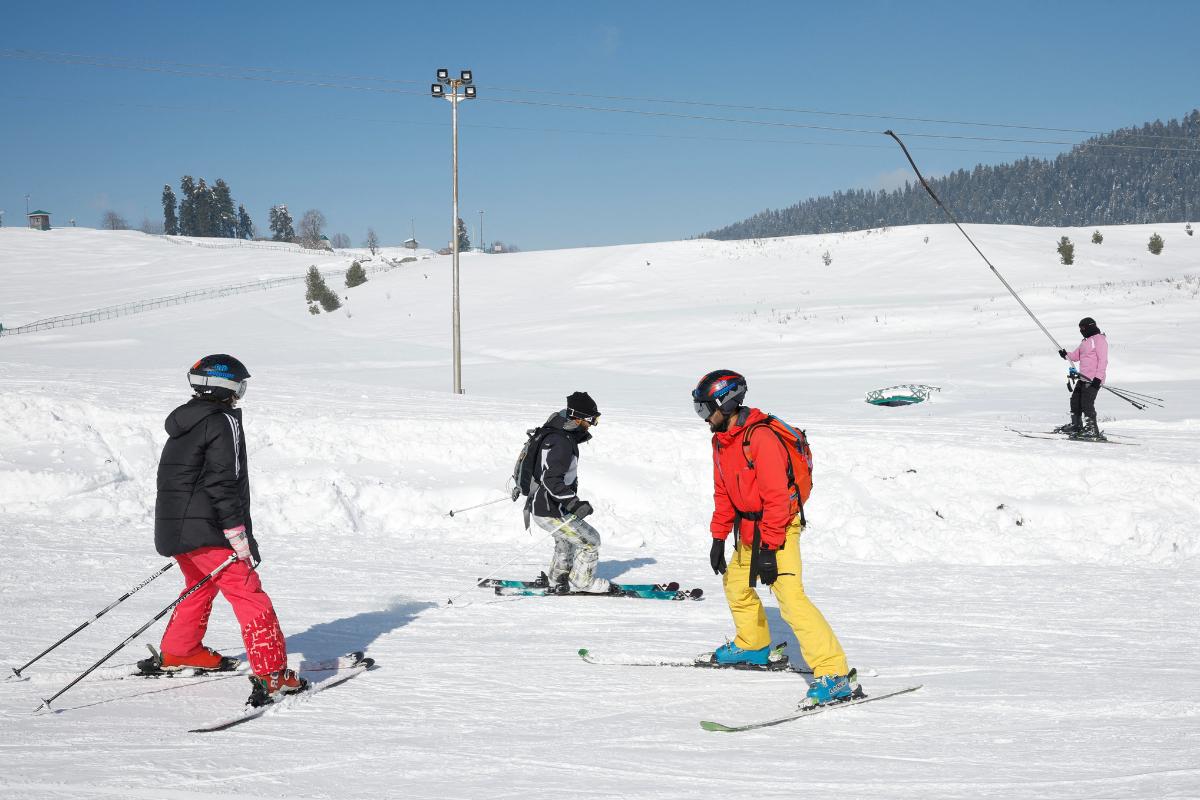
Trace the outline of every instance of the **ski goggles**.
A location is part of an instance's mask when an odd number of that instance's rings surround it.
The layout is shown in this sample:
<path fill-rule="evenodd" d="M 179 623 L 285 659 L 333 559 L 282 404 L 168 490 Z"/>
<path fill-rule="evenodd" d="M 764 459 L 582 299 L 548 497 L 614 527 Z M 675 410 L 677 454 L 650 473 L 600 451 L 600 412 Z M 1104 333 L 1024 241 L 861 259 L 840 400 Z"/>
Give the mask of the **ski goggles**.
<path fill-rule="evenodd" d="M 719 404 L 713 400 L 694 400 L 694 408 L 698 416 L 702 419 L 706 421 L 718 410 Z"/>
<path fill-rule="evenodd" d="M 248 380 L 244 379 L 240 381 L 236 381 L 215 376 L 209 376 L 190 374 L 189 381 L 192 386 L 218 386 L 231 390 L 240 401 L 245 395 L 248 388 Z"/>
<path fill-rule="evenodd" d="M 599 412 L 588 416 L 584 416 L 572 409 L 568 408 L 568 416 L 572 419 L 586 422 L 591 426 L 595 426 L 599 424 L 600 416 L 601 416 Z"/>

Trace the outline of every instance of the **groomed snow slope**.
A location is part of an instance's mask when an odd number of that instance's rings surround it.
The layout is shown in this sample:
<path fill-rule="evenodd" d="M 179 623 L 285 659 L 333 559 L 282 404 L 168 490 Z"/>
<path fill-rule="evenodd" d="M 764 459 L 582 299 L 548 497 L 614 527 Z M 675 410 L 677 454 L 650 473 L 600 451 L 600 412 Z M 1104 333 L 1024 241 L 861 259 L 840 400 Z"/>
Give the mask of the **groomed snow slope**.
<path fill-rule="evenodd" d="M 1074 347 L 1078 317 L 1095 316 L 1112 341 L 1111 383 L 1166 399 L 1166 408 L 1140 411 L 1102 392 L 1101 423 L 1136 447 L 1019 439 L 1004 427 L 1044 430 L 1066 417 L 1065 362 L 953 228 L 930 226 L 745 242 L 698 241 L 463 258 L 464 397 L 449 395 L 449 258 L 417 262 L 349 291 L 344 311 L 308 315 L 300 285 L 0 341 L 0 521 L 10 545 L 0 584 L 0 642 L 7 662 L 18 665 L 155 569 L 150 526 L 163 416 L 186 397 L 185 367 L 205 352 L 234 352 L 254 374 L 244 408 L 265 583 L 279 609 L 294 657 L 316 658 L 366 646 L 382 667 L 298 709 L 198 743 L 185 729 L 241 702 L 244 678 L 190 687 L 90 679 L 63 697 L 57 716 L 27 713 L 169 601 L 179 579 L 172 572 L 0 691 L 0 793 L 18 797 L 392 797 L 505 797 L 565 791 L 579 797 L 826 793 L 850 797 L 1152 797 L 1200 795 L 1193 722 L 1199 714 L 1195 582 L 1200 575 L 1200 455 L 1199 242 L 1176 225 L 1105 228 L 1103 245 L 1088 244 L 1091 230 L 969 226 L 974 238 L 1064 346 Z M 697 720 L 743 721 L 786 711 L 804 691 L 798 678 L 585 666 L 573 650 L 682 657 L 710 648 L 731 633 L 719 583 L 707 569 L 710 468 L 706 427 L 692 414 L 688 394 L 698 375 L 723 366 L 749 375 L 752 402 L 808 429 L 818 465 L 804 546 L 807 587 L 876 691 L 924 682 L 921 693 L 735 738 L 701 732 Z M 578 388 L 593 393 L 605 415 L 581 462 L 582 491 L 604 536 L 602 574 L 624 580 L 677 580 L 709 591 L 702 603 L 493 598 L 470 581 L 519 555 L 506 575 L 536 575 L 550 551 L 521 529 L 519 510 L 507 502 L 448 518 L 446 511 L 499 497 L 523 434 Z M 13 230 L 0 228 L 0 270 L 13 288 L 0 311 L 6 326 L 125 301 L 331 266 L 302 253 L 187 247 L 129 232 Z M 863 403 L 864 391 L 907 381 L 942 387 L 927 404 L 888 410 Z M 209 642 L 237 654 L 238 632 L 219 600 Z M 1053 247 L 1062 234 L 1076 242 L 1076 265 L 1060 266 Z M 1168 242 L 1157 258 L 1145 249 L 1154 230 Z M 768 600 L 776 637 L 793 639 Z M 466 608 L 440 607 L 465 589 Z"/>

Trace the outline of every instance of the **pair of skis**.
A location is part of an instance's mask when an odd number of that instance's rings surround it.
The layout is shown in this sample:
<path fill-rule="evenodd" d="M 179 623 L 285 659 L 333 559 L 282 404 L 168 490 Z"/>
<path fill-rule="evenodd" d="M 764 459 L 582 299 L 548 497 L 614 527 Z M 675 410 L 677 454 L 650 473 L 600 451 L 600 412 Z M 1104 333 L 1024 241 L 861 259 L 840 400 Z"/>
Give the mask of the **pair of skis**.
<path fill-rule="evenodd" d="M 319 661 L 306 661 L 301 663 L 298 671 L 300 675 L 308 681 L 308 687 L 300 692 L 283 696 L 271 703 L 256 707 L 248 706 L 238 713 L 191 729 L 191 733 L 201 733 L 222 731 L 264 716 L 286 710 L 308 701 L 313 695 L 343 683 L 373 668 L 375 663 L 373 659 L 365 656 L 363 652 L 357 651 L 336 658 Z"/>
<path fill-rule="evenodd" d="M 669 600 L 677 601 L 702 599 L 704 589 L 696 588 L 685 590 L 676 582 L 653 584 L 612 584 L 608 593 L 577 592 L 564 590 L 563 584 L 551 585 L 544 572 L 537 579 L 530 581 L 488 578 L 478 580 L 477 585 L 482 588 L 493 588 L 496 595 L 504 596 L 561 596 L 584 597 L 620 597 L 640 599 Z"/>
<path fill-rule="evenodd" d="M 628 666 L 683 667 L 718 669 L 736 669 L 746 671 L 808 675 L 812 674 L 811 670 L 802 670 L 790 666 L 783 652 L 786 641 L 772 647 L 767 665 L 740 664 L 736 665 L 716 664 L 710 652 L 693 660 L 607 659 L 593 655 L 589 649 L 581 648 L 577 654 L 587 663 L 597 665 Z M 860 686 L 856 686 L 853 694 L 845 699 L 824 704 L 802 707 L 794 713 L 781 717 L 739 725 L 730 725 L 718 722 L 704 720 L 699 723 L 704 730 L 718 732 L 741 732 L 779 725 L 825 712 L 898 696 L 919 690 L 923 685 L 917 685 L 881 694 L 867 695 Z"/>
<path fill-rule="evenodd" d="M 1113 434 L 1104 434 L 1100 437 L 1073 437 L 1059 431 L 1033 432 L 1009 428 L 1009 430 L 1024 438 L 1052 440 L 1063 440 L 1076 442 L 1109 444 L 1133 446 L 1137 446 L 1139 442 L 1125 441 L 1117 441 L 1113 440 L 1128 438 Z"/>

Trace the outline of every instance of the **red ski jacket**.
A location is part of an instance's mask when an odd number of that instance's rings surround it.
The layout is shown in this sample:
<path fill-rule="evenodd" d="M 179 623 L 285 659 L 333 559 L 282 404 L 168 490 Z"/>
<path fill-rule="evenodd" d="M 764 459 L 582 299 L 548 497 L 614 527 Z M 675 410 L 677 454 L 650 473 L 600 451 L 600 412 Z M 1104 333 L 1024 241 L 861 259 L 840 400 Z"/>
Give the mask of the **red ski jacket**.
<path fill-rule="evenodd" d="M 749 444 L 753 468 L 747 463 L 742 444 L 746 428 L 768 417 L 757 408 L 742 409 L 727 431 L 713 435 L 714 485 L 714 511 L 709 529 L 714 538 L 725 540 L 734 526 L 736 512 L 756 514 L 761 512 L 760 529 L 760 548 L 774 550 L 784 545 L 786 528 L 799 512 L 799 505 L 789 488 L 787 477 L 788 457 L 783 444 L 770 429 L 762 425 L 752 433 Z M 753 542 L 755 521 L 743 519 L 740 528 L 741 540 L 749 547 Z"/>

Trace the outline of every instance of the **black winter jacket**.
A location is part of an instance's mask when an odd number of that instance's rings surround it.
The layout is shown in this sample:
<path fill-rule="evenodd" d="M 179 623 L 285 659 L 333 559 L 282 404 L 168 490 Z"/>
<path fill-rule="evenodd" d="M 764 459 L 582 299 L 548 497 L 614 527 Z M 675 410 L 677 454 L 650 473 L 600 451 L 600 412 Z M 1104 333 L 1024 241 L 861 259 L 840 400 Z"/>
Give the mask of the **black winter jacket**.
<path fill-rule="evenodd" d="M 163 450 L 158 469 L 155 515 L 155 546 L 160 555 L 173 556 L 205 547 L 229 547 L 223 530 L 245 524 L 254 561 L 259 561 L 258 547 L 252 532 L 247 458 L 241 411 L 213 401 L 195 398 L 170 413 L 164 425 L 169 438 Z"/>
<path fill-rule="evenodd" d="M 568 515 L 565 505 L 577 497 L 578 482 L 577 477 L 579 449 L 578 445 L 589 440 L 592 435 L 581 429 L 561 411 L 550 417 L 544 425 L 551 430 L 542 438 L 535 475 L 536 489 L 531 493 L 528 504 L 534 516 L 562 518 Z"/>

